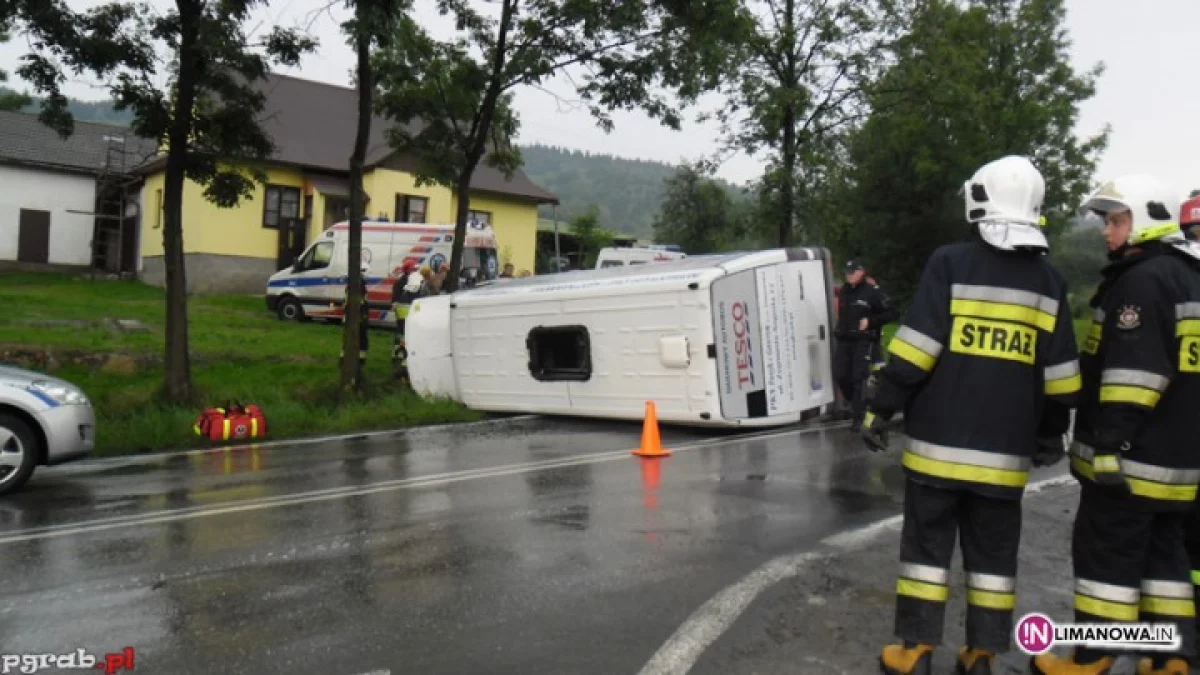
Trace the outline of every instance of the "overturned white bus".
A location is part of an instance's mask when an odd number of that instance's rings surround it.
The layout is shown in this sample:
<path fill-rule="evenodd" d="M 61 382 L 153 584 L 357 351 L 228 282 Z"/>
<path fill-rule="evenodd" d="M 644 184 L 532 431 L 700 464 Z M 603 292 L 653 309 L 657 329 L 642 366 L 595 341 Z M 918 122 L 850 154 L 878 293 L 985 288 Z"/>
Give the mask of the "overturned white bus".
<path fill-rule="evenodd" d="M 581 271 L 515 280 L 499 285 L 417 300 L 406 323 L 410 368 L 414 389 L 424 394 L 450 397 L 480 411 L 554 414 L 638 420 L 645 414 L 645 401 L 654 400 L 660 422 L 725 427 L 786 425 L 821 415 L 835 400 L 832 366 L 833 279 L 828 250 L 817 248 L 796 248 L 711 256 L 696 256 L 652 265 Z"/>

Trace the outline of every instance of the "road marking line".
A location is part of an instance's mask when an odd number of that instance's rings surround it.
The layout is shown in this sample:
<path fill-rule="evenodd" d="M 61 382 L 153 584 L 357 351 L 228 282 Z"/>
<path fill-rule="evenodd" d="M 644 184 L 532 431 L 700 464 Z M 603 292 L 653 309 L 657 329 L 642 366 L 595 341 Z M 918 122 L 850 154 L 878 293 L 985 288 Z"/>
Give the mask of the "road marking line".
<path fill-rule="evenodd" d="M 776 583 L 800 574 L 809 564 L 864 547 L 880 535 L 899 529 L 903 521 L 903 515 L 895 515 L 868 525 L 824 538 L 816 545 L 820 549 L 835 549 L 831 551 L 812 551 L 782 556 L 770 560 L 734 584 L 717 593 L 693 613 L 658 650 L 641 670 L 639 675 L 683 674 L 688 672 L 706 649 L 722 635 L 763 591 Z M 1026 489 L 1026 494 L 1033 494 L 1076 480 L 1068 474 L 1031 483 Z"/>
<path fill-rule="evenodd" d="M 360 486 L 346 486 L 233 502 L 219 506 L 198 506 L 162 511 L 156 514 L 135 514 L 17 531 L 0 536 L 0 545 L 81 534 L 141 525 L 158 524 L 211 516 L 248 512 L 372 494 L 382 492 L 444 485 L 472 480 L 513 475 L 551 469 L 612 461 L 630 457 L 630 450 L 617 450 L 562 458 L 543 460 L 423 476 L 381 481 Z M 837 424 L 800 429 L 776 430 L 740 435 L 733 438 L 716 438 L 681 446 L 672 451 L 678 452 L 737 441 L 816 433 L 845 425 Z"/>

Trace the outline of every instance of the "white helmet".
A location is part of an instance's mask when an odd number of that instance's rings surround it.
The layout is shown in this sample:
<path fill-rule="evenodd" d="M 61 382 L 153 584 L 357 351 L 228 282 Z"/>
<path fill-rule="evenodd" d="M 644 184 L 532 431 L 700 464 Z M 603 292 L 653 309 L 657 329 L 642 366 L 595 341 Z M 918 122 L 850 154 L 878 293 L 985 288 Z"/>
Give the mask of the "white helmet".
<path fill-rule="evenodd" d="M 1179 204 L 1178 194 L 1152 175 L 1134 174 L 1120 177 L 1102 184 L 1084 201 L 1079 210 L 1081 216 L 1093 211 L 1103 217 L 1110 212 L 1128 210 L 1132 213 L 1132 227 L 1127 245 L 1132 246 L 1156 240 L 1172 243 L 1184 241 L 1185 237 L 1178 222 Z"/>
<path fill-rule="evenodd" d="M 982 166 L 963 186 L 967 222 L 977 224 L 984 240 L 994 247 L 1007 250 L 1022 248 L 1049 249 L 1048 243 L 1041 228 L 1044 224 L 1041 209 L 1045 193 L 1045 182 L 1041 174 L 1027 158 L 1018 156 L 1007 156 Z"/>

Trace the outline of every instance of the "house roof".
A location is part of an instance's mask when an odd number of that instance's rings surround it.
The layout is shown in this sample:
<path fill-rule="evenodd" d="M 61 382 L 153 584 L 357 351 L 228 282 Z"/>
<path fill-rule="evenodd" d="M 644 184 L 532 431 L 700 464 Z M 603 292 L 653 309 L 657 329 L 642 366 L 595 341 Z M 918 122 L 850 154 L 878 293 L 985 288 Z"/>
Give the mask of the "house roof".
<path fill-rule="evenodd" d="M 356 89 L 272 73 L 254 85 L 266 94 L 266 100 L 261 121 L 263 128 L 277 147 L 271 160 L 299 167 L 340 174 L 348 173 L 349 157 L 355 143 L 358 99 Z M 532 182 L 523 171 L 517 170 L 509 180 L 499 171 L 481 163 L 474 171 L 471 189 L 524 198 L 541 203 L 559 203 L 556 196 Z M 393 123 L 379 116 L 373 116 L 364 165 L 371 168 L 387 162 L 390 167 L 410 171 L 415 168 L 409 158 L 392 158 L 397 153 L 387 144 L 386 133 Z M 409 123 L 409 129 L 419 131 L 419 123 Z"/>
<path fill-rule="evenodd" d="M 73 134 L 64 140 L 57 132 L 41 123 L 35 114 L 15 112 L 0 112 L 0 163 L 13 163 L 55 170 L 93 174 L 99 174 L 106 171 L 122 173 L 131 171 L 155 155 L 157 146 L 154 141 L 138 137 L 125 127 L 95 123 L 75 121 Z"/>

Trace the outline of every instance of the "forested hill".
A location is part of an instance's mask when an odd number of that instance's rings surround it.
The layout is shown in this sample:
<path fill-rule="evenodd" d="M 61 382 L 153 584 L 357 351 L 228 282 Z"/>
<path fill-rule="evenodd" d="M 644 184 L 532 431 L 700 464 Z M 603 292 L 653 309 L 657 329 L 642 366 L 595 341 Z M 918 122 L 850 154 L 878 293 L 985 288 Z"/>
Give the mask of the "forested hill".
<path fill-rule="evenodd" d="M 521 147 L 525 172 L 536 183 L 559 197 L 558 218 L 567 221 L 585 213 L 593 203 L 600 212 L 599 222 L 601 227 L 638 236 L 645 239 L 652 239 L 652 223 L 665 193 L 665 180 L 674 174 L 676 167 L 662 162 L 627 159 L 605 155 L 590 154 L 580 151 L 534 144 Z M 551 218 L 551 206 L 542 206 L 542 218 Z"/>

